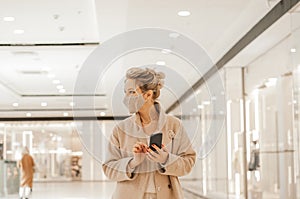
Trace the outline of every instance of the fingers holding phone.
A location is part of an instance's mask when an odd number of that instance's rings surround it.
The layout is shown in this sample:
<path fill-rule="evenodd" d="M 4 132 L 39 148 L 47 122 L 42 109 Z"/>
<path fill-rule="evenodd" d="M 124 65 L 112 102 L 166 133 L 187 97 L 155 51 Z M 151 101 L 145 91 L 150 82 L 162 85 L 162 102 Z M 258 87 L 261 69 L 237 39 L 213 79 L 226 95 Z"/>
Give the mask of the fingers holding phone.
<path fill-rule="evenodd" d="M 162 144 L 162 148 L 160 148 L 154 144 L 151 145 L 152 147 L 148 149 L 147 158 L 152 161 L 162 164 L 165 164 L 167 161 L 169 156 L 169 152 L 167 150 Z M 152 149 L 153 147 L 155 150 L 154 152 Z"/>
<path fill-rule="evenodd" d="M 143 162 L 146 156 L 147 148 L 148 148 L 147 145 L 141 142 L 137 142 L 133 147 L 133 149 L 132 149 L 134 157 L 133 158 L 129 163 L 130 168 L 134 168 L 139 165 Z"/>
<path fill-rule="evenodd" d="M 137 142 L 133 147 L 133 152 L 136 153 L 146 153 L 147 151 L 147 145 L 141 142 Z"/>

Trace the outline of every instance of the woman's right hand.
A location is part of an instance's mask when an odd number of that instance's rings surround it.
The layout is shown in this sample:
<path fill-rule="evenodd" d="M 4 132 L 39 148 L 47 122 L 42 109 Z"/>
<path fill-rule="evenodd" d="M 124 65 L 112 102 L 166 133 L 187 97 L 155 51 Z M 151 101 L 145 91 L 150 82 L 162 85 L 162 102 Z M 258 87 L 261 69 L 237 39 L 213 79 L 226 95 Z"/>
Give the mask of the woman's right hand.
<path fill-rule="evenodd" d="M 143 162 L 146 156 L 148 146 L 145 144 L 141 142 L 137 142 L 133 147 L 133 151 L 132 149 L 134 156 L 134 158 L 129 162 L 129 166 L 130 168 L 134 168 L 139 165 Z"/>

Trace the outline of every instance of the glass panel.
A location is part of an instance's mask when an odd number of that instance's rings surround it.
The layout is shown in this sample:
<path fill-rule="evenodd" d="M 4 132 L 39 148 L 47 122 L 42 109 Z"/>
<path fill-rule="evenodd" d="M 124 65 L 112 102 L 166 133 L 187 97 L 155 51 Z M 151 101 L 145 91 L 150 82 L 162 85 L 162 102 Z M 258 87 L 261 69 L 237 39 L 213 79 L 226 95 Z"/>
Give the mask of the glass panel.
<path fill-rule="evenodd" d="M 292 28 L 291 41 L 291 50 L 293 49 L 294 50 L 292 54 L 293 73 L 294 91 L 293 105 L 294 111 L 294 148 L 296 152 L 294 157 L 295 159 L 295 167 L 294 172 L 297 190 L 297 198 L 300 198 L 300 164 L 299 166 L 300 160 L 300 119 L 299 115 L 300 107 L 300 50 L 300 15 L 299 11 L 300 9 L 300 5 L 297 5 L 299 6 L 295 8 L 291 14 L 291 24 Z"/>
<path fill-rule="evenodd" d="M 248 146 L 247 154 L 248 168 L 249 195 L 253 195 L 262 194 L 263 197 L 270 198 L 295 198 L 295 187 L 293 181 L 294 160 L 293 137 L 293 92 L 293 78 L 288 65 L 282 68 L 284 70 L 272 71 L 274 69 L 268 65 L 264 65 L 268 59 L 271 59 L 276 53 L 281 44 L 268 52 L 257 60 L 249 67 L 249 71 L 245 73 L 246 83 L 246 88 L 247 100 L 249 104 L 247 115 L 249 119 L 249 125 L 247 142 Z M 259 73 L 264 66 L 265 73 Z"/>

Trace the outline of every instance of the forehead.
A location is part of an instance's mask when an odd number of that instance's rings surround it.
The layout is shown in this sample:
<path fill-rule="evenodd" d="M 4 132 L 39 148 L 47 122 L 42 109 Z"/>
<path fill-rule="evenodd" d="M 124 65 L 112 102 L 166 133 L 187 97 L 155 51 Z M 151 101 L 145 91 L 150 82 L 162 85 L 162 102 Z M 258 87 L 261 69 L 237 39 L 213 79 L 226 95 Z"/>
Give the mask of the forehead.
<path fill-rule="evenodd" d="M 126 79 L 124 88 L 126 89 L 124 90 L 131 90 L 129 89 L 134 90 L 138 87 L 136 83 L 136 80 L 132 79 Z"/>

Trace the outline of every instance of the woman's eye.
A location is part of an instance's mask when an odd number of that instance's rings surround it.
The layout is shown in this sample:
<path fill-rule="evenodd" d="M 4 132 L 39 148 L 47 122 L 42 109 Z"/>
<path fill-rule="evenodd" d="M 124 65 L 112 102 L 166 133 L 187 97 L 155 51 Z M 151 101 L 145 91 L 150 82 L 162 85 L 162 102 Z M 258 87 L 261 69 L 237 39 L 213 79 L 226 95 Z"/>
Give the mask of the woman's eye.
<path fill-rule="evenodd" d="M 129 91 L 130 94 L 135 94 L 135 91 Z"/>

